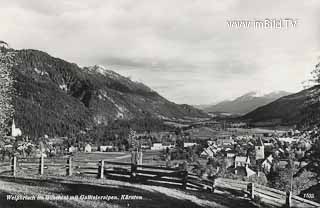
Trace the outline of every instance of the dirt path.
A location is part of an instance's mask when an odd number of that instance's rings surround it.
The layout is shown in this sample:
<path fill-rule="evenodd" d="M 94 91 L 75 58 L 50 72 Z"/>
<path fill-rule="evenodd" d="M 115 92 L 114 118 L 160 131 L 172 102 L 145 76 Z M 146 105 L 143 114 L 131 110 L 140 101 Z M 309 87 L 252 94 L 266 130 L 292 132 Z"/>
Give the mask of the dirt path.
<path fill-rule="evenodd" d="M 62 179 L 26 179 L 20 178 L 2 177 L 0 180 L 0 208 L 13 208 L 17 207 L 22 208 L 78 208 L 82 208 L 130 207 L 153 208 L 168 207 L 181 208 L 185 207 L 196 208 L 210 207 L 223 208 L 229 207 L 238 208 L 240 207 L 253 208 L 256 207 L 246 200 L 237 198 L 234 196 L 227 196 L 222 193 L 203 193 L 179 190 L 162 187 L 136 184 L 109 180 L 96 180 L 96 184 L 89 183 L 82 180 L 67 181 Z M 7 198 L 10 194 L 14 196 L 45 197 L 70 197 L 69 199 L 57 200 L 49 200 L 45 199 L 22 201 L 8 200 Z M 102 196 L 106 198 L 95 199 L 94 198 L 86 200 L 83 196 L 87 197 L 94 196 Z M 107 201 L 107 196 L 114 198 Z M 79 198 L 71 198 L 77 196 Z"/>

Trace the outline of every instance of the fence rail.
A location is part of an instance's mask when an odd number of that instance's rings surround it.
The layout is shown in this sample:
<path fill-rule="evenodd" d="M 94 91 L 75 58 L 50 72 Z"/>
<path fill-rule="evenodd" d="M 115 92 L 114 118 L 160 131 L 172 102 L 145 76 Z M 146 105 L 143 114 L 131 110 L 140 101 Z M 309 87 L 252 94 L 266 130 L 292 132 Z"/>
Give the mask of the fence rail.
<path fill-rule="evenodd" d="M 297 196 L 293 196 L 292 197 L 291 192 L 285 192 L 275 189 L 257 184 L 250 183 L 250 182 L 234 180 L 231 179 L 219 178 L 216 183 L 218 187 L 227 187 L 225 186 L 239 190 L 245 190 L 250 194 L 261 197 L 262 199 L 270 204 L 277 206 L 287 205 L 287 207 L 320 207 L 320 204 Z M 247 188 L 251 186 L 255 187 L 253 188 Z"/>
<path fill-rule="evenodd" d="M 225 189 L 226 188 L 240 191 L 248 195 L 252 199 L 258 196 L 264 201 L 275 206 L 282 207 L 286 204 L 286 207 L 320 207 L 320 204 L 297 196 L 292 196 L 291 192 L 287 193 L 279 190 L 248 182 L 222 178 L 211 180 L 202 179 L 196 175 L 183 170 L 173 168 L 145 165 L 139 165 L 130 163 L 109 161 L 102 160 L 98 161 L 92 160 L 75 160 L 71 157 L 65 158 L 21 158 L 13 157 L 11 162 L 0 162 L 0 174 L 11 174 L 14 176 L 30 171 L 34 174 L 35 171 L 42 175 L 52 173 L 65 176 L 82 175 L 99 178 L 107 178 L 119 180 L 127 180 L 131 182 L 136 182 L 157 185 L 173 186 L 184 189 L 203 190 L 207 190 L 212 192 L 217 188 Z"/>

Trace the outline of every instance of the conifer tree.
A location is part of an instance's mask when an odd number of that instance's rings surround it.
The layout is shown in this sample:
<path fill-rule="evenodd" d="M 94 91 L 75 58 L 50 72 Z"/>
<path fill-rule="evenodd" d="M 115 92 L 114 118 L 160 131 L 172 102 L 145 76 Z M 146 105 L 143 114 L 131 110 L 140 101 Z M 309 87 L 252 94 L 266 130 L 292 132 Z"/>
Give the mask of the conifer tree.
<path fill-rule="evenodd" d="M 12 71 L 14 60 L 14 51 L 10 49 L 3 44 L 0 47 L 0 137 L 4 136 L 6 133 L 6 129 L 8 126 L 8 124 L 12 119 L 14 112 L 13 103 L 14 86 L 13 71 Z M 4 41 L 0 41 L 1 43 L 5 43 Z"/>

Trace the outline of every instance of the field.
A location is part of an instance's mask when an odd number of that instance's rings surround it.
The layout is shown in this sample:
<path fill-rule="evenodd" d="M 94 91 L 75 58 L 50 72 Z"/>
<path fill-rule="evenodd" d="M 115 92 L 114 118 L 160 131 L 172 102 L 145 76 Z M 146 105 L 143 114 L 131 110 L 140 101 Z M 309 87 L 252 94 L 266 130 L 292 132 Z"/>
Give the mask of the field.
<path fill-rule="evenodd" d="M 227 129 L 229 132 L 233 132 L 236 135 L 251 135 L 255 134 L 272 133 L 276 133 L 274 132 L 280 133 L 284 133 L 285 131 L 285 130 L 281 128 L 278 129 L 274 128 L 276 129 L 259 128 L 252 128 L 248 129 L 244 128 L 229 128 Z"/>
<path fill-rule="evenodd" d="M 91 161 L 91 160 L 96 161 L 102 160 L 118 162 L 131 162 L 131 153 L 129 152 L 98 152 L 86 153 L 80 152 L 73 155 L 74 160 L 78 160 Z M 160 156 L 161 152 L 159 151 L 154 151 L 148 150 L 143 152 L 143 164 L 148 164 L 159 165 L 159 162 L 161 165 L 165 165 L 165 163 L 161 161 L 160 160 Z"/>

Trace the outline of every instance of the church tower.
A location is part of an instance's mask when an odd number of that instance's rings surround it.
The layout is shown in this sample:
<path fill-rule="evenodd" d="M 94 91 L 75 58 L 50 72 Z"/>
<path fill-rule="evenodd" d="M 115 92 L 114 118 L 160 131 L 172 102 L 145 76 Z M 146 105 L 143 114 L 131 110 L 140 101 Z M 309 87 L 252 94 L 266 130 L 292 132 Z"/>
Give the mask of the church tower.
<path fill-rule="evenodd" d="M 12 123 L 11 130 L 11 136 L 14 137 L 21 136 L 22 134 L 21 130 L 18 128 L 16 128 L 14 118 Z"/>
<path fill-rule="evenodd" d="M 12 137 L 14 133 L 16 128 L 14 119 L 13 118 L 11 129 L 11 135 Z"/>
<path fill-rule="evenodd" d="M 265 156 L 264 153 L 264 145 L 260 137 L 259 136 L 257 143 L 255 147 L 255 156 L 256 160 L 263 160 Z"/>

